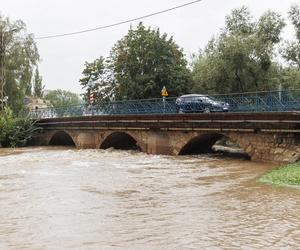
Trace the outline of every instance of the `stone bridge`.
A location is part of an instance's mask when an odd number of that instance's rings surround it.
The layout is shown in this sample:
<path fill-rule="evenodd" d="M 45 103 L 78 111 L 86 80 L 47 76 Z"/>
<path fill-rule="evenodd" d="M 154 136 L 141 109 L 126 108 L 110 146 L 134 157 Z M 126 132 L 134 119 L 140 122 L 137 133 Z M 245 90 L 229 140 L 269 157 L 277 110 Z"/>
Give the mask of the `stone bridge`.
<path fill-rule="evenodd" d="M 219 140 L 224 137 L 236 144 L 247 153 L 251 160 L 275 162 L 294 162 L 300 159 L 300 112 L 287 112 L 279 113 L 220 113 L 198 114 L 172 114 L 150 115 L 127 115 L 72 117 L 45 119 L 38 120 L 37 124 L 43 128 L 35 143 L 39 145 L 72 145 L 79 149 L 106 149 L 112 147 L 119 149 L 129 149 L 136 148 L 146 153 L 153 154 L 176 155 L 195 154 L 209 152 L 214 144 Z"/>

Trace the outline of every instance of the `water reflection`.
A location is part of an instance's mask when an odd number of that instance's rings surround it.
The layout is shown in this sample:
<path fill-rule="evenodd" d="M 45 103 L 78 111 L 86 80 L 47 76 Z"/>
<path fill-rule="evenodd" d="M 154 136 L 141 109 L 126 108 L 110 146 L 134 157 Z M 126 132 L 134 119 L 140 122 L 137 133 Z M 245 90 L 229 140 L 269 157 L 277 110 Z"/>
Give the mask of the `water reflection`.
<path fill-rule="evenodd" d="M 295 249 L 299 247 L 300 237 L 300 216 L 298 212 L 300 208 L 300 191 L 296 189 L 277 187 L 257 183 L 256 179 L 267 170 L 274 167 L 268 164 L 256 163 L 241 159 L 225 158 L 211 155 L 174 157 L 168 156 L 155 156 L 133 151 L 97 150 L 79 150 L 60 148 L 29 148 L 14 151 L 14 155 L 6 153 L 0 157 L 0 203 L 1 207 L 0 218 L 0 249 L 162 249 L 234 249 L 249 248 L 278 249 L 282 248 Z"/>

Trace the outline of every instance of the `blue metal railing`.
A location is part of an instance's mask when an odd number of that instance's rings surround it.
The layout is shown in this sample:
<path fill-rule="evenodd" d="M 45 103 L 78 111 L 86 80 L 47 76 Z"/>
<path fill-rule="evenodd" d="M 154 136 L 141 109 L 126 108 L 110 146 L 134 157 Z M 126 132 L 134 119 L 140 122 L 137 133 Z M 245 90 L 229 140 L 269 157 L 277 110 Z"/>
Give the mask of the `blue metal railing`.
<path fill-rule="evenodd" d="M 32 110 L 30 114 L 33 119 L 53 118 L 87 116 L 106 115 L 127 114 L 125 115 L 136 114 L 171 114 L 178 113 L 179 109 L 176 103 L 176 98 L 166 98 L 164 102 L 162 98 L 158 99 L 134 100 L 123 101 L 105 102 L 94 105 L 84 105 L 64 107 Z M 210 95 L 209 97 L 217 103 L 228 103 L 228 112 L 272 112 L 295 111 L 300 111 L 300 90 L 290 90 L 263 92 L 254 92 L 219 95 Z M 186 108 L 189 112 L 203 112 L 204 109 L 192 107 L 193 103 L 185 102 Z"/>

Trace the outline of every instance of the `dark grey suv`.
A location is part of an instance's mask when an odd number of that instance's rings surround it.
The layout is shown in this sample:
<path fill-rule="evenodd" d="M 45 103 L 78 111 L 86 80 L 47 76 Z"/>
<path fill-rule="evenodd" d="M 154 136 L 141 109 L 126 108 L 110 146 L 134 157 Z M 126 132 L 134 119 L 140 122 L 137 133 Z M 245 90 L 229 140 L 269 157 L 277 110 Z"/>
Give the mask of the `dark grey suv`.
<path fill-rule="evenodd" d="M 229 104 L 227 103 L 216 100 L 210 96 L 197 94 L 191 94 L 187 95 L 183 95 L 176 99 L 176 108 L 178 113 L 186 113 L 203 112 L 207 113 L 212 112 L 228 112 L 229 110 Z"/>

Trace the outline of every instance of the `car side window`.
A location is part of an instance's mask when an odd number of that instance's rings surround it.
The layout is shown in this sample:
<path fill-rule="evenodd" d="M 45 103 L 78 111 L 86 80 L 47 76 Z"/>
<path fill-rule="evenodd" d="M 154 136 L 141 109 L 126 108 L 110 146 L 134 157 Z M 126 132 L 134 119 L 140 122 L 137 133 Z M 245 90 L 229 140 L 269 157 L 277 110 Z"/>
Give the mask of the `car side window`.
<path fill-rule="evenodd" d="M 210 99 L 206 97 L 203 97 L 203 102 L 208 103 L 210 103 Z"/>
<path fill-rule="evenodd" d="M 183 99 L 185 102 L 191 102 L 192 100 L 192 98 L 187 97 Z"/>

